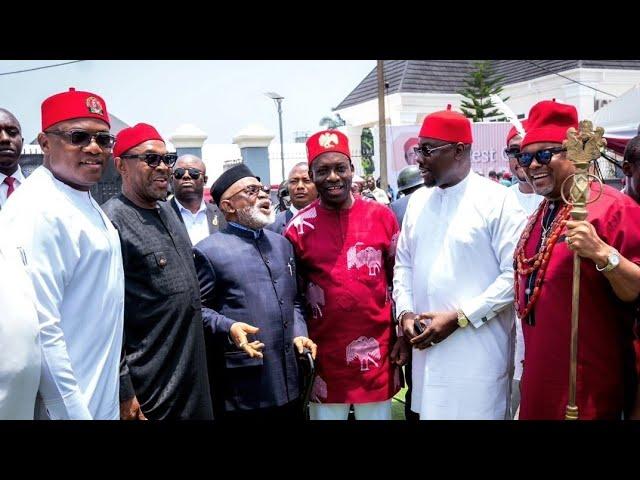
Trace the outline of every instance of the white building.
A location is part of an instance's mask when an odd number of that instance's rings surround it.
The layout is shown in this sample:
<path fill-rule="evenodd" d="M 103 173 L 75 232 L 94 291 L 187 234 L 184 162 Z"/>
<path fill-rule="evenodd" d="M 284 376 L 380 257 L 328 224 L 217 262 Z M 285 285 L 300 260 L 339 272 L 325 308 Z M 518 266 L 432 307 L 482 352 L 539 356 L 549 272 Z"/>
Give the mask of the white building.
<path fill-rule="evenodd" d="M 640 60 L 490 60 L 491 65 L 496 75 L 503 76 L 503 91 L 500 98 L 508 98 L 507 105 L 521 118 L 525 118 L 530 108 L 537 102 L 554 98 L 559 102 L 576 105 L 580 119 L 590 119 L 596 111 L 640 82 Z M 458 111 L 463 97 L 459 93 L 473 68 L 474 61 L 464 60 L 394 60 L 384 62 L 384 73 L 386 82 L 385 111 L 387 127 L 415 125 L 417 129 L 426 115 L 435 111 L 442 110 L 449 104 Z M 373 128 L 377 153 L 378 127 L 377 71 L 375 67 L 334 110 L 348 123 L 343 129 L 348 136 L 352 145 L 358 145 L 362 129 L 366 127 Z"/>

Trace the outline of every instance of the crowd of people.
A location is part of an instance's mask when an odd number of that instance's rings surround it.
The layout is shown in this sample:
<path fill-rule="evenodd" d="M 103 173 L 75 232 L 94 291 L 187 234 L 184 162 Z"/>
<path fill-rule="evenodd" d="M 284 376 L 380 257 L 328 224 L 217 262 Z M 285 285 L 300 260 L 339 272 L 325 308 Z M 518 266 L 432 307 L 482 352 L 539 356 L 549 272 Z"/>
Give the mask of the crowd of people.
<path fill-rule="evenodd" d="M 0 396 L 0 419 L 234 420 L 264 418 L 294 420 L 391 420 L 391 400 L 406 383 L 406 419 L 564 419 L 569 397 L 573 254 L 582 258 L 576 399 L 580 419 L 640 419 L 638 299 L 640 292 L 639 136 L 630 141 L 624 154 L 625 191 L 591 182 L 591 202 L 586 220 L 572 220 L 566 199 L 576 168 L 563 144 L 569 129 L 579 127 L 576 107 L 553 100 L 535 103 L 521 129 L 514 126 L 504 141 L 510 172 L 493 181 L 471 171 L 472 130 L 470 120 L 449 108 L 425 116 L 413 150 L 417 162 L 398 174 L 398 200 L 380 188 L 373 176 L 356 177 L 347 137 L 338 130 L 319 131 L 307 139 L 307 161 L 293 166 L 285 183 L 290 202 L 276 214 L 267 186 L 243 163 L 226 170 L 211 184 L 211 203 L 204 202 L 207 168 L 198 156 L 172 154 L 154 125 L 139 123 L 112 136 L 107 105 L 98 94 L 71 89 L 44 99 L 38 141 L 44 155 L 43 164 L 25 178 L 19 165 L 23 142 L 20 124 L 12 113 L 0 108 Z M 99 206 L 89 191 L 100 179 L 109 161 L 122 177 L 122 192 Z M 305 355 L 314 359 L 315 375 L 304 376 L 301 362 Z"/>

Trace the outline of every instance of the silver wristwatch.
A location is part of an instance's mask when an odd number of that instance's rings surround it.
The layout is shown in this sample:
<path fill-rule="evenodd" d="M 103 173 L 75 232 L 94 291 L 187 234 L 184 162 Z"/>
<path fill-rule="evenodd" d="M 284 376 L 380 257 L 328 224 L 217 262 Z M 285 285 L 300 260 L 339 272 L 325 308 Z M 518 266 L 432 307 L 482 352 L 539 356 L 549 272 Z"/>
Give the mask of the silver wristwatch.
<path fill-rule="evenodd" d="M 607 258 L 608 261 L 607 265 L 601 268 L 596 264 L 597 271 L 602 272 L 608 272 L 612 270 L 618 266 L 620 262 L 620 256 L 619 252 L 612 247 Z"/>

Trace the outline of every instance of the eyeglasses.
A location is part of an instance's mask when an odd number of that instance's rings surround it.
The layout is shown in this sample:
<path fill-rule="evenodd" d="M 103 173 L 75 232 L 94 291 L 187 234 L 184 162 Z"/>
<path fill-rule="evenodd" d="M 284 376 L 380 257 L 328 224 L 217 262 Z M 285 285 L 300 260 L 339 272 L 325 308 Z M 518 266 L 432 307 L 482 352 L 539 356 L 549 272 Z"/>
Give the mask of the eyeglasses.
<path fill-rule="evenodd" d="M 250 197 L 258 195 L 261 191 L 269 194 L 271 189 L 270 190 L 270 186 L 257 185 L 253 184 L 255 185 L 250 185 L 230 196 L 229 199 L 243 192 Z"/>
<path fill-rule="evenodd" d="M 163 155 L 155 153 L 143 153 L 141 154 L 133 154 L 121 155 L 120 158 L 137 158 L 145 162 L 149 167 L 153 168 L 157 168 L 160 164 L 162 162 L 169 167 L 173 167 L 177 160 L 177 154 L 173 153 L 168 153 Z"/>
<path fill-rule="evenodd" d="M 93 133 L 83 130 L 71 130 L 67 131 L 54 130 L 43 132 L 46 134 L 52 134 L 64 137 L 68 139 L 72 145 L 80 147 L 87 147 L 94 138 L 99 147 L 103 149 L 111 149 L 115 142 L 115 137 L 107 132 L 99 132 Z"/>
<path fill-rule="evenodd" d="M 516 158 L 517 154 L 520 153 L 520 148 L 518 147 L 509 147 L 511 148 L 506 148 L 504 149 L 504 153 L 510 158 Z"/>
<path fill-rule="evenodd" d="M 447 144 L 433 148 L 429 148 L 428 146 L 424 145 L 418 146 L 413 149 L 415 153 L 425 158 L 431 156 L 432 152 L 447 147 L 454 145 L 456 145 L 456 143 L 449 143 L 451 144 Z"/>
<path fill-rule="evenodd" d="M 188 172 L 190 178 L 194 180 L 198 179 L 202 173 L 203 172 L 198 169 L 194 168 L 177 168 L 173 171 L 173 175 L 177 180 L 182 179 L 183 176 Z"/>
<path fill-rule="evenodd" d="M 542 165 L 546 165 L 549 164 L 554 155 L 558 153 L 564 152 L 568 149 L 561 147 L 555 147 L 539 150 L 535 153 L 521 152 L 517 153 L 515 156 L 520 166 L 526 168 L 530 166 L 534 158 Z"/>

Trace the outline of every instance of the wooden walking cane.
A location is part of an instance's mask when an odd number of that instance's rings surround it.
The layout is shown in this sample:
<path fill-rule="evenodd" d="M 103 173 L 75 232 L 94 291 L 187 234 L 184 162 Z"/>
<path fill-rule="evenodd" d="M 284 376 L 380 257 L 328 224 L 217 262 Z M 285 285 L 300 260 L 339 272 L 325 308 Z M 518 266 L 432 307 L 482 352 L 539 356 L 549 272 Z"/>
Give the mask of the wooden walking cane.
<path fill-rule="evenodd" d="M 572 127 L 567 132 L 567 139 L 562 143 L 567 150 L 567 156 L 576 165 L 576 173 L 565 179 L 561 187 L 561 194 L 564 201 L 573 206 L 570 213 L 573 220 L 585 220 L 587 216 L 587 205 L 596 201 L 602 193 L 602 187 L 598 196 L 589 202 L 589 179 L 592 178 L 602 184 L 599 178 L 588 172 L 590 163 L 600 157 L 600 151 L 606 144 L 606 140 L 602 137 L 605 129 L 598 127 L 594 132 L 592 122 L 588 121 L 580 121 L 578 131 Z M 574 260 L 572 294 L 571 334 L 570 354 L 569 399 L 565 415 L 565 420 L 577 420 L 579 416 L 578 408 L 576 404 L 577 362 L 579 310 L 580 278 L 580 256 L 574 252 Z M 571 179 L 573 183 L 569 191 L 570 199 L 565 198 L 565 183 Z"/>

